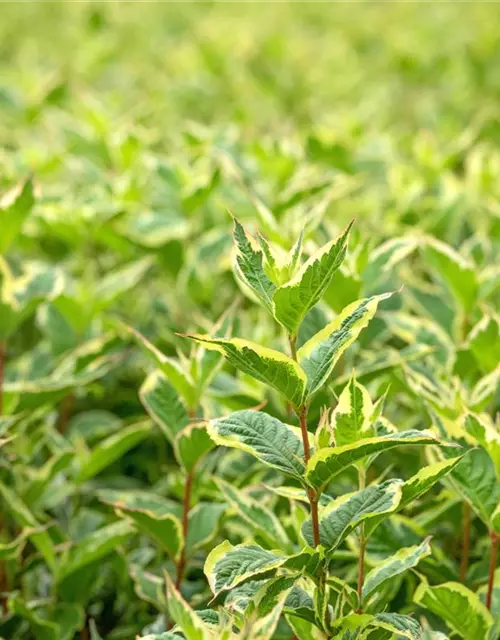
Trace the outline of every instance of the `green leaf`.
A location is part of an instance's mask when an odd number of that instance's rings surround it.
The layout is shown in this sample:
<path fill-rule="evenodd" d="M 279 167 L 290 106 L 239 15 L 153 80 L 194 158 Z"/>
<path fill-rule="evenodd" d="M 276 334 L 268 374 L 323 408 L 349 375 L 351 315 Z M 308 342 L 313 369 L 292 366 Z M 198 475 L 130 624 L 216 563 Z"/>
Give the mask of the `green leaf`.
<path fill-rule="evenodd" d="M 275 319 L 291 334 L 295 335 L 305 315 L 321 298 L 328 286 L 335 272 L 339 267 L 345 256 L 347 248 L 347 239 L 353 223 L 351 223 L 339 238 L 331 241 L 310 257 L 302 266 L 295 276 L 286 284 L 277 289 L 273 298 Z"/>
<path fill-rule="evenodd" d="M 321 492 L 331 480 L 335 476 L 353 464 L 369 456 L 400 446 L 431 445 L 449 446 L 439 440 L 429 431 L 409 430 L 383 436 L 371 438 L 352 444 L 320 450 L 311 457 L 307 466 L 306 479 L 309 484 Z"/>
<path fill-rule="evenodd" d="M 149 255 L 136 261 L 120 267 L 108 273 L 101 279 L 97 281 L 93 293 L 95 300 L 96 310 L 100 310 L 108 307 L 117 297 L 136 286 L 143 278 L 147 271 L 151 268 L 153 261 Z"/>
<path fill-rule="evenodd" d="M 34 608 L 29 606 L 22 600 L 21 596 L 16 593 L 14 596 L 10 597 L 8 603 L 9 611 L 27 620 L 32 631 L 36 636 L 37 640 L 60 640 L 60 627 L 54 621 L 46 620 L 38 614 Z"/>
<path fill-rule="evenodd" d="M 168 574 L 165 572 L 165 577 L 167 593 L 168 609 L 171 616 L 174 621 L 180 628 L 186 640 L 206 640 L 213 637 L 210 630 L 200 618 L 196 614 L 184 599 L 174 585 Z"/>
<path fill-rule="evenodd" d="M 445 284 L 453 296 L 465 312 L 471 312 L 475 305 L 478 292 L 478 282 L 476 272 L 473 264 L 464 258 L 450 246 L 434 238 L 429 237 L 425 239 L 424 251 L 424 255 L 427 262 Z"/>
<path fill-rule="evenodd" d="M 199 502 L 189 511 L 188 526 L 188 533 L 186 543 L 186 551 L 188 555 L 197 549 L 206 546 L 217 536 L 220 520 L 227 508 L 225 504 L 210 503 Z"/>
<path fill-rule="evenodd" d="M 296 583 L 299 576 L 295 575 L 289 576 L 279 576 L 271 580 L 266 582 L 258 592 L 256 596 L 257 603 L 256 610 L 259 616 L 263 617 L 269 614 L 279 604 L 282 599 L 286 599 L 291 590 Z"/>
<path fill-rule="evenodd" d="M 392 634 L 397 634 L 397 638 L 407 638 L 410 640 L 421 640 L 422 630 L 419 623 L 409 616 L 395 613 L 379 613 L 374 615 L 352 613 L 335 621 L 333 626 L 337 630 L 343 630 L 342 640 L 348 640 L 372 638 L 369 629 L 382 629 L 388 631 L 390 635 L 374 636 L 377 638 L 392 638 Z M 359 635 L 355 635 L 363 630 L 368 630 L 364 633 Z"/>
<path fill-rule="evenodd" d="M 431 586 L 424 580 L 419 586 L 414 596 L 414 601 L 419 605 L 429 610 L 444 620 L 450 629 L 466 640 L 476 640 L 488 637 L 488 630 L 493 624 L 493 618 L 477 595 L 462 584 L 450 582 L 435 586 Z"/>
<path fill-rule="evenodd" d="M 485 314 L 482 318 L 472 329 L 467 337 L 467 345 L 473 354 L 481 370 L 485 373 L 489 373 L 495 369 L 500 361 L 500 324 L 498 318 Z"/>
<path fill-rule="evenodd" d="M 263 412 L 250 410 L 242 410 L 234 413 L 227 417 L 210 421 L 208 429 L 210 435 L 217 444 L 242 450 L 251 454 L 264 463 L 302 481 L 305 469 L 303 443 L 298 430 Z"/>
<path fill-rule="evenodd" d="M 448 333 L 436 322 L 428 318 L 415 316 L 400 311 L 398 312 L 388 312 L 384 314 L 383 318 L 386 324 L 392 333 L 409 345 L 418 345 L 422 346 L 427 345 L 433 349 L 433 355 L 439 363 L 445 366 L 451 366 L 455 358 L 455 347 Z"/>
<path fill-rule="evenodd" d="M 59 567 L 57 575 L 57 580 L 59 583 L 76 571 L 90 564 L 101 560 L 108 555 L 114 552 L 118 546 L 127 540 L 135 532 L 135 528 L 128 522 L 122 521 L 108 525 L 97 530 L 93 533 L 77 541 L 62 558 Z"/>
<path fill-rule="evenodd" d="M 151 425 L 149 421 L 142 421 L 142 422 L 132 425 L 110 436 L 95 446 L 87 456 L 80 460 L 80 466 L 75 481 L 79 484 L 87 481 L 97 475 L 104 469 L 119 459 L 128 451 L 134 447 L 147 437 L 151 431 Z"/>
<path fill-rule="evenodd" d="M 43 531 L 39 523 L 29 509 L 13 490 L 1 483 L 0 484 L 0 493 L 7 508 L 16 522 L 23 527 L 29 527 L 32 531 L 28 537 L 40 552 L 53 573 L 56 569 L 56 557 L 54 545 L 50 536 L 46 531 Z"/>
<path fill-rule="evenodd" d="M 459 456 L 434 463 L 423 468 L 413 476 L 404 482 L 402 489 L 402 496 L 398 511 L 403 508 L 426 493 L 429 490 L 440 480 L 453 470 L 461 461 L 463 456 Z"/>
<path fill-rule="evenodd" d="M 237 251 L 235 265 L 235 273 L 242 282 L 254 292 L 268 310 L 272 313 L 273 305 L 273 295 L 276 289 L 275 285 L 268 277 L 264 270 L 263 261 L 264 256 L 261 251 L 253 248 L 248 236 L 241 224 L 234 218 L 234 237 L 237 247 Z"/>
<path fill-rule="evenodd" d="M 288 569 L 293 572 L 300 573 L 316 555 L 309 549 L 292 556 L 281 555 L 276 552 L 268 551 L 256 545 L 241 545 L 233 546 L 229 541 L 225 541 L 212 550 L 207 557 L 204 570 L 212 592 L 217 597 L 221 592 L 229 590 L 244 582 L 258 577 L 278 569 Z"/>
<path fill-rule="evenodd" d="M 134 583 L 134 588 L 135 592 L 139 598 L 151 604 L 160 611 L 167 612 L 167 603 L 165 591 L 165 586 L 164 573 L 161 577 L 146 570 L 141 565 L 129 564 L 128 567 L 130 576 Z"/>
<path fill-rule="evenodd" d="M 332 551 L 337 548 L 346 537 L 362 522 L 368 523 L 373 519 L 378 519 L 380 515 L 393 513 L 397 508 L 401 499 L 401 490 L 403 482 L 399 480 L 389 480 L 381 484 L 370 486 L 360 491 L 344 495 L 334 500 L 327 506 L 321 509 L 319 515 L 320 542 L 327 551 Z M 310 517 L 302 526 L 302 532 L 309 545 L 314 546 L 312 524 Z"/>
<path fill-rule="evenodd" d="M 248 608 L 245 617 L 245 623 L 243 631 L 241 635 L 242 640 L 270 640 L 275 637 L 275 632 L 279 622 L 285 603 L 288 594 L 293 586 L 293 582 L 297 579 L 296 577 L 290 578 L 286 576 L 281 576 L 264 585 Z"/>
<path fill-rule="evenodd" d="M 477 441 L 488 453 L 495 467 L 497 477 L 500 482 L 500 434 L 492 423 L 488 420 L 487 416 L 482 417 L 475 414 L 470 413 L 465 416 L 464 423 L 465 429 L 469 435 L 473 436 Z"/>
<path fill-rule="evenodd" d="M 377 613 L 374 617 L 374 621 L 370 623 L 370 627 L 385 629 L 393 634 L 397 634 L 397 638 L 407 638 L 410 640 L 421 640 L 422 633 L 422 629 L 418 621 L 409 616 L 396 613 Z"/>
<path fill-rule="evenodd" d="M 388 277 L 395 266 L 404 260 L 417 248 L 418 244 L 417 238 L 407 236 L 399 238 L 392 238 L 378 246 L 370 255 L 367 267 L 363 274 L 366 289 L 372 291 L 383 279 Z"/>
<path fill-rule="evenodd" d="M 4 254 L 14 241 L 20 232 L 24 222 L 29 215 L 33 207 L 35 200 L 34 195 L 33 182 L 30 178 L 25 181 L 4 195 L 0 203 L 0 254 Z"/>
<path fill-rule="evenodd" d="M 174 443 L 174 449 L 179 462 L 187 472 L 191 472 L 202 457 L 215 447 L 214 443 L 208 434 L 206 426 L 202 424 L 190 424 L 177 434 Z"/>
<path fill-rule="evenodd" d="M 327 640 L 327 637 L 316 625 L 309 621 L 288 614 L 286 617 L 288 623 L 298 640 Z"/>
<path fill-rule="evenodd" d="M 490 373 L 479 380 L 474 387 L 470 395 L 470 401 L 469 399 L 470 408 L 475 411 L 483 411 L 494 398 L 500 386 L 500 365 Z"/>
<path fill-rule="evenodd" d="M 238 490 L 232 485 L 222 479 L 218 479 L 217 484 L 231 507 L 236 510 L 239 516 L 272 548 L 277 548 L 286 549 L 289 545 L 288 537 L 276 515 L 269 509 L 243 492 Z"/>
<path fill-rule="evenodd" d="M 307 377 L 307 390 L 309 397 L 323 386 L 331 374 L 342 353 L 355 341 L 361 332 L 368 324 L 375 314 L 379 302 L 390 297 L 391 293 L 358 300 L 351 304 L 336 318 L 300 348 L 297 354 L 298 360 Z"/>
<path fill-rule="evenodd" d="M 173 509 L 170 502 L 158 496 L 144 492 L 108 492 L 104 491 L 99 494 L 101 500 L 115 508 L 117 514 L 135 525 L 140 530 L 155 540 L 161 549 L 165 551 L 174 559 L 178 558 L 183 546 L 182 529 L 181 523 L 178 517 L 179 513 L 172 513 Z"/>
<path fill-rule="evenodd" d="M 129 326 L 129 330 L 136 339 L 147 355 L 154 361 L 158 368 L 164 375 L 170 384 L 184 401 L 188 407 L 194 409 L 197 401 L 197 394 L 195 385 L 190 375 L 186 372 L 178 361 L 165 355 L 158 349 L 145 337 L 139 332 Z"/>
<path fill-rule="evenodd" d="M 274 388 L 285 396 L 293 405 L 298 406 L 302 403 L 306 384 L 306 377 L 304 372 L 294 360 L 282 353 L 239 338 L 228 339 L 216 338 L 200 335 L 187 335 L 183 336 L 201 343 L 207 348 L 221 352 L 230 364 L 242 372 Z"/>
<path fill-rule="evenodd" d="M 419 545 L 401 549 L 393 555 L 387 558 L 371 570 L 366 576 L 362 592 L 362 599 L 365 600 L 383 584 L 387 581 L 415 566 L 424 558 L 431 554 L 431 549 L 428 538 Z"/>
<path fill-rule="evenodd" d="M 139 398 L 151 417 L 160 427 L 170 442 L 173 443 L 177 434 L 183 430 L 189 423 L 189 416 L 186 408 L 175 389 L 170 383 L 165 375 L 159 371 L 154 371 L 145 380 L 139 391 Z"/>
<path fill-rule="evenodd" d="M 371 420 L 374 409 L 369 393 L 362 385 L 358 383 L 353 375 L 341 394 L 337 405 L 332 413 L 330 423 L 336 445 L 341 446 L 345 444 L 350 444 L 369 437 L 376 435 L 374 427 Z"/>
<path fill-rule="evenodd" d="M 487 524 L 491 522 L 491 517 L 500 499 L 500 489 L 493 462 L 487 452 L 479 447 L 468 452 L 450 474 L 448 478 L 452 485 L 459 494 L 470 503 L 472 507 L 482 521 Z"/>

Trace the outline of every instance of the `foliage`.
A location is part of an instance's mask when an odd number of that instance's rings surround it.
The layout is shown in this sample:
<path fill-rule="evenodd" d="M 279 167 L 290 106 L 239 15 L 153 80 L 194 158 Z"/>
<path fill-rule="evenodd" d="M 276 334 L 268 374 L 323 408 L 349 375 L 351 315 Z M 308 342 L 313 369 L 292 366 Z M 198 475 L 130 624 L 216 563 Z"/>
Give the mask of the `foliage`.
<path fill-rule="evenodd" d="M 500 467 L 499 204 L 497 6 L 478 3 L 340 3 L 198 4 L 200 3 L 5 3 L 0 31 L 0 139 L 0 638 L 7 640 L 211 640 L 271 640 L 496 639 L 500 637 Z"/>

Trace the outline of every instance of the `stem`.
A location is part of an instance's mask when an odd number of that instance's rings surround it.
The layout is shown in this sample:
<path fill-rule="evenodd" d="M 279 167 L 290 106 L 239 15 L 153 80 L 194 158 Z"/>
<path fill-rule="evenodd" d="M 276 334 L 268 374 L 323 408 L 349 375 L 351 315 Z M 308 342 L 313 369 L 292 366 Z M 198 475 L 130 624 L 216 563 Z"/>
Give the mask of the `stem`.
<path fill-rule="evenodd" d="M 464 501 L 463 506 L 462 536 L 461 562 L 460 563 L 460 579 L 462 583 L 465 583 L 469 562 L 470 539 L 471 525 L 471 508 L 468 502 Z"/>
<path fill-rule="evenodd" d="M 299 420 L 303 443 L 304 453 L 304 458 L 306 465 L 310 458 L 310 450 L 308 430 L 307 425 L 307 421 L 308 407 L 304 405 L 300 409 L 298 413 Z"/>
<path fill-rule="evenodd" d="M 310 506 L 312 524 L 313 540 L 315 547 L 319 546 L 320 542 L 318 507 L 318 497 L 314 489 L 310 488 L 307 490 Z M 308 409 L 307 405 L 303 405 L 297 413 L 299 419 L 303 443 L 304 455 L 305 464 L 307 464 L 310 458 L 310 449 L 307 425 L 307 419 Z"/>
<path fill-rule="evenodd" d="M 309 435 L 307 426 L 308 406 L 305 404 L 295 410 L 299 420 L 303 444 L 304 454 L 304 458 L 306 466 L 310 458 L 310 454 Z M 319 546 L 320 542 L 318 507 L 318 494 L 310 487 L 307 491 L 310 505 L 314 547 Z M 292 358 L 297 362 L 297 355 L 296 344 L 297 336 L 289 333 L 288 337 L 290 348 Z"/>
<path fill-rule="evenodd" d="M 179 591 L 181 585 L 186 563 L 186 554 L 185 554 L 189 523 L 189 515 L 193 477 L 193 471 L 191 471 L 187 474 L 183 500 L 183 515 L 182 520 L 183 542 L 184 542 L 182 551 L 177 564 L 176 587 Z"/>
<path fill-rule="evenodd" d="M 489 572 L 488 579 L 487 596 L 486 603 L 488 610 L 491 610 L 492 599 L 496 566 L 497 563 L 498 547 L 500 540 L 500 536 L 499 536 L 493 532 L 490 532 L 491 545 L 490 558 Z"/>
<path fill-rule="evenodd" d="M 288 337 L 290 348 L 291 353 L 291 357 L 296 361 L 297 361 L 297 347 L 296 349 L 297 336 L 295 335 L 289 334 Z"/>
<path fill-rule="evenodd" d="M 358 583 L 357 585 L 358 605 L 357 613 L 362 613 L 362 591 L 364 583 L 365 569 L 365 561 L 366 541 L 364 523 L 361 523 L 359 527 L 359 544 L 360 548 L 359 552 L 358 571 Z M 359 490 L 363 490 L 366 485 L 366 473 L 364 468 L 360 467 L 358 470 L 359 484 Z"/>
<path fill-rule="evenodd" d="M 74 402 L 75 398 L 73 392 L 69 392 L 62 401 L 58 421 L 58 429 L 59 433 L 64 434 L 66 430 L 67 425 L 70 419 L 73 412 L 74 406 Z"/>

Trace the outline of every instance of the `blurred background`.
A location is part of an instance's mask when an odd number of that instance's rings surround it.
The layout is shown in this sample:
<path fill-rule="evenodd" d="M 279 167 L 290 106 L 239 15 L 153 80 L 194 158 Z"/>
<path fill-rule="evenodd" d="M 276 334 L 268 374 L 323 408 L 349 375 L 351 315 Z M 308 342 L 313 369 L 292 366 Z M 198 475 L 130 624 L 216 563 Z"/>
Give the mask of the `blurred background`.
<path fill-rule="evenodd" d="M 376 398 L 390 386 L 388 415 L 398 426 L 425 427 L 431 422 L 422 398 L 452 424 L 457 415 L 457 396 L 462 394 L 474 409 L 497 413 L 499 376 L 498 313 L 500 290 L 500 3 L 308 2 L 79 2 L 3 2 L 0 11 L 0 194 L 33 175 L 34 193 L 24 184 L 30 212 L 15 238 L 0 227 L 1 284 L 13 276 L 20 306 L 6 330 L 0 321 L 0 343 L 6 367 L 0 433 L 18 429 L 0 465 L 1 481 L 9 541 L 25 526 L 14 493 L 49 530 L 47 547 L 28 547 L 22 572 L 13 561 L 11 586 L 21 591 L 0 631 L 6 639 L 43 638 L 31 611 L 61 626 L 66 605 L 77 603 L 76 620 L 46 638 L 71 638 L 93 617 L 107 640 L 129 639 L 155 622 L 158 613 L 137 577 L 143 569 L 161 576 L 168 563 L 144 537 L 113 555 L 122 534 L 97 557 L 77 558 L 57 585 L 50 564 L 62 547 L 74 549 L 93 531 L 116 526 L 116 515 L 96 498 L 99 489 L 149 490 L 180 503 L 184 479 L 162 432 L 143 426 L 146 413 L 136 394 L 151 366 L 123 326 L 137 327 L 163 351 L 185 365 L 190 348 L 174 333 L 188 331 L 212 332 L 214 322 L 237 299 L 241 300 L 233 334 L 285 350 L 282 335 L 264 310 L 243 295 L 232 273 L 232 212 L 253 234 L 258 230 L 279 249 L 289 250 L 303 228 L 307 256 L 355 219 L 348 255 L 322 302 L 308 317 L 299 344 L 355 299 L 404 286 L 349 352 L 332 386 L 338 393 L 354 367 Z M 227 367 L 214 378 L 204 400 L 204 415 L 215 416 L 268 401 L 266 411 L 286 418 L 281 399 Z M 195 491 L 209 503 L 216 498 L 208 476 L 216 465 L 230 482 L 239 470 L 217 457 Z M 207 596 L 202 567 L 206 546 L 195 558 L 188 586 L 195 603 Z M 451 519 L 433 523 L 432 534 L 443 528 L 445 556 L 452 545 L 453 520 L 462 517 L 455 499 Z M 311 420 L 336 397 L 329 392 L 315 400 Z M 420 463 L 416 458 L 397 458 L 407 474 Z M 101 444 L 115 437 L 112 458 L 101 456 Z M 439 575 L 454 576 L 452 568 L 439 566 Z"/>

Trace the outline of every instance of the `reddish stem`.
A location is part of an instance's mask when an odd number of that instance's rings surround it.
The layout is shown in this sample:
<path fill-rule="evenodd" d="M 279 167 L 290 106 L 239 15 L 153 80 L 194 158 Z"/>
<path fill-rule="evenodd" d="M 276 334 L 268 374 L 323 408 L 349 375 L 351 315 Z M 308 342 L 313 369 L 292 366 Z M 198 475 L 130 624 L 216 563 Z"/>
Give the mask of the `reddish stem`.
<path fill-rule="evenodd" d="M 362 592 L 364 583 L 365 565 L 365 561 L 366 541 L 363 530 L 360 534 L 360 546 L 358 566 L 358 578 L 357 591 L 359 606 L 356 613 L 362 613 Z"/>
<path fill-rule="evenodd" d="M 191 471 L 187 474 L 183 500 L 183 515 L 182 520 L 183 542 L 183 548 L 177 564 L 176 587 L 180 592 L 180 588 L 186 564 L 186 546 L 189 524 L 189 515 L 193 477 L 193 471 Z"/>
<path fill-rule="evenodd" d="M 59 433 L 64 434 L 66 430 L 67 425 L 73 413 L 75 397 L 73 392 L 69 392 L 62 401 L 58 421 L 58 429 Z"/>
<path fill-rule="evenodd" d="M 489 572 L 488 579 L 487 596 L 486 603 L 488 610 L 491 610 L 492 599 L 494 583 L 495 572 L 497 563 L 498 547 L 500 540 L 500 536 L 499 536 L 493 532 L 490 532 L 491 545 L 490 558 Z"/>
<path fill-rule="evenodd" d="M 463 506 L 462 536 L 461 562 L 460 565 L 460 579 L 462 583 L 465 583 L 469 562 L 470 541 L 471 523 L 471 509 L 468 502 L 464 501 Z"/>
<path fill-rule="evenodd" d="M 314 489 L 310 488 L 307 490 L 310 506 L 312 524 L 313 540 L 315 547 L 319 546 L 320 542 L 319 517 L 318 514 L 318 497 Z M 308 408 L 305 404 L 298 412 L 299 419 L 303 443 L 304 453 L 304 459 L 307 466 L 310 457 L 309 433 L 307 427 L 307 422 Z"/>
<path fill-rule="evenodd" d="M 307 492 L 309 500 L 310 506 L 312 524 L 313 540 L 315 547 L 319 546 L 320 542 L 319 520 L 318 511 L 318 497 L 314 489 L 310 488 Z M 296 412 L 299 419 L 304 451 L 304 458 L 306 466 L 310 458 L 310 453 L 309 434 L 307 426 L 308 406 L 303 404 Z M 296 347 L 297 335 L 288 335 L 291 355 L 294 360 L 297 361 L 297 351 Z"/>

